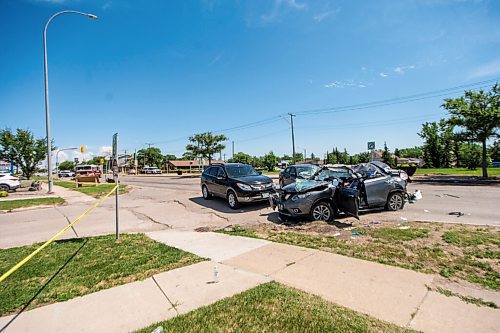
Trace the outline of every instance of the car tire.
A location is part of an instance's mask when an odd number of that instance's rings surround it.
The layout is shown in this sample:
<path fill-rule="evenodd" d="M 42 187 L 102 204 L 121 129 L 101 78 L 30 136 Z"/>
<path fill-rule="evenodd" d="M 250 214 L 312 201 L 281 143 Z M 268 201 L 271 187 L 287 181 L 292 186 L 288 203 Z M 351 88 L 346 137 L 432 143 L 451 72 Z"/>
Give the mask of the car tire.
<path fill-rule="evenodd" d="M 321 202 L 316 203 L 311 209 L 310 215 L 312 220 L 317 221 L 321 221 L 330 222 L 334 219 L 335 213 L 334 209 L 332 207 L 328 202 L 324 201 L 319 201 Z"/>
<path fill-rule="evenodd" d="M 212 198 L 212 194 L 208 191 L 208 189 L 206 185 L 203 185 L 202 188 L 202 194 L 204 199 L 206 200 L 210 200 Z"/>
<path fill-rule="evenodd" d="M 393 192 L 389 194 L 388 199 L 386 205 L 386 210 L 391 211 L 395 211 L 403 209 L 405 202 L 403 194 L 399 192 Z"/>
<path fill-rule="evenodd" d="M 227 195 L 227 200 L 228 204 L 231 209 L 236 209 L 239 207 L 239 203 L 236 195 L 234 191 L 229 191 Z"/>
<path fill-rule="evenodd" d="M 6 184 L 0 184 L 0 191 L 8 191 L 6 192 L 10 191 L 10 186 Z"/>

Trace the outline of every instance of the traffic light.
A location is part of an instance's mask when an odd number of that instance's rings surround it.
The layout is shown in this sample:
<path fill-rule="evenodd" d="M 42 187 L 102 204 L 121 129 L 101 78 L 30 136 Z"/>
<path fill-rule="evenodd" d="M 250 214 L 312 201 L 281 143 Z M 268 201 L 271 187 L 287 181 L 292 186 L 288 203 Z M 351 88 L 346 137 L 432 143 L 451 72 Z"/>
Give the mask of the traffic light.
<path fill-rule="evenodd" d="M 85 151 L 85 146 L 81 146 L 80 149 L 81 153 L 84 153 Z"/>

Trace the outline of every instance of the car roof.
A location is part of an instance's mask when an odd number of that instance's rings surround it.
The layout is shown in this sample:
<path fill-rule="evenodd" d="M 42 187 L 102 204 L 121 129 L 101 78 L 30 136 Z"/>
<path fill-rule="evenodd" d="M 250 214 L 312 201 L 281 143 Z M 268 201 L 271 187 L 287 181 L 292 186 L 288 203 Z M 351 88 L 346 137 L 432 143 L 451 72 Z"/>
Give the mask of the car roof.
<path fill-rule="evenodd" d="M 299 164 L 289 165 L 289 167 L 310 167 L 315 166 L 313 167 L 317 167 L 319 166 L 315 164 L 305 163 L 303 164 Z"/>
<path fill-rule="evenodd" d="M 225 167 L 229 166 L 240 167 L 245 166 L 249 166 L 248 164 L 240 163 L 214 163 L 209 166 L 225 166 Z"/>

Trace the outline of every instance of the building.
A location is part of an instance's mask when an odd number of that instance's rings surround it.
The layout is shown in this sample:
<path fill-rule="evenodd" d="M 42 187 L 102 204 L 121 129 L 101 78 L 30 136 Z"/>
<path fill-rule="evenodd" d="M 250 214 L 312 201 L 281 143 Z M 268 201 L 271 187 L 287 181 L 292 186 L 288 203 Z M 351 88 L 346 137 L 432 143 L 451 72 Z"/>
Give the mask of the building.
<path fill-rule="evenodd" d="M 208 165 L 208 161 L 202 161 L 201 165 L 199 160 L 173 160 L 167 162 L 167 172 L 170 172 L 174 170 L 179 170 L 185 172 L 191 172 L 195 171 L 199 172 L 203 170 L 206 165 Z M 225 163 L 224 161 L 220 160 L 212 160 L 212 163 Z"/>

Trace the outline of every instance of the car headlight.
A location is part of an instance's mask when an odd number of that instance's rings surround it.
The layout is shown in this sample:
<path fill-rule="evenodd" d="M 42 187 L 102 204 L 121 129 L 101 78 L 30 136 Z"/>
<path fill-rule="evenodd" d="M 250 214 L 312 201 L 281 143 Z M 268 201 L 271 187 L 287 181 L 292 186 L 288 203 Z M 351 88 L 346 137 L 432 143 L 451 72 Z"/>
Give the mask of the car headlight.
<path fill-rule="evenodd" d="M 239 188 L 243 190 L 250 191 L 252 190 L 252 187 L 249 185 L 241 183 L 236 183 L 236 184 Z"/>
<path fill-rule="evenodd" d="M 311 194 L 307 193 L 303 193 L 305 194 L 299 194 L 295 195 L 290 199 L 293 201 L 297 201 L 299 199 L 303 199 L 309 196 Z"/>

